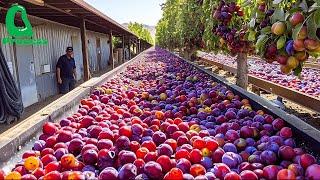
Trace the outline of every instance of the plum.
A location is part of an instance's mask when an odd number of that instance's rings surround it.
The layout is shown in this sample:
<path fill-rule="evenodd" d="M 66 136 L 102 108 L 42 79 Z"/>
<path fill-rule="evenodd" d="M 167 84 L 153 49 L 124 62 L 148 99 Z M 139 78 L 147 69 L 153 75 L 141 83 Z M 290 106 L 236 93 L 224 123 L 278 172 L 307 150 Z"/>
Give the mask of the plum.
<path fill-rule="evenodd" d="M 200 163 L 203 156 L 202 153 L 203 152 L 197 149 L 193 149 L 189 154 L 190 160 L 192 163 Z"/>
<path fill-rule="evenodd" d="M 235 145 L 231 143 L 227 143 L 223 146 L 223 150 L 226 152 L 232 152 L 237 153 L 237 149 Z"/>
<path fill-rule="evenodd" d="M 190 174 L 183 174 L 183 179 L 186 180 L 194 180 L 195 178 Z"/>
<path fill-rule="evenodd" d="M 224 180 L 241 180 L 241 179 L 240 175 L 235 172 L 231 171 L 232 172 L 227 173 L 224 178 Z"/>
<path fill-rule="evenodd" d="M 111 167 L 108 167 L 106 168 L 102 171 L 101 172 L 99 175 L 99 180 L 108 179 L 113 180 L 117 180 L 118 178 L 118 172 L 115 168 Z"/>
<path fill-rule="evenodd" d="M 266 150 L 262 152 L 260 156 L 260 158 L 264 164 L 268 165 L 271 164 L 275 164 L 277 161 L 277 156 L 274 152 L 269 150 Z"/>
<path fill-rule="evenodd" d="M 312 179 L 317 180 L 315 179 L 320 179 L 320 165 L 316 164 L 315 164 L 308 166 L 308 168 L 306 170 L 306 171 L 305 175 L 307 179 Z"/>
<path fill-rule="evenodd" d="M 111 140 L 107 139 L 102 139 L 98 141 L 97 146 L 97 147 L 99 150 L 104 149 L 109 149 L 113 146 L 113 142 Z"/>
<path fill-rule="evenodd" d="M 293 171 L 296 176 L 303 176 L 304 174 L 304 169 L 298 164 L 290 164 L 288 167 L 289 170 Z"/>
<path fill-rule="evenodd" d="M 112 167 L 114 165 L 116 154 L 114 151 L 110 151 L 105 149 L 103 149 L 99 151 L 98 156 L 97 167 L 98 165 L 99 170 L 101 170 L 101 171 L 107 167 Z"/>
<path fill-rule="evenodd" d="M 121 136 L 116 140 L 115 145 L 119 150 L 129 150 L 130 148 L 130 141 L 128 137 L 124 136 Z"/>
<path fill-rule="evenodd" d="M 240 155 L 232 152 L 226 152 L 222 157 L 222 163 L 223 163 L 230 167 L 231 168 L 236 168 L 242 161 L 242 159 Z"/>
<path fill-rule="evenodd" d="M 154 142 L 158 145 L 162 144 L 163 143 L 164 143 L 167 138 L 165 134 L 166 133 L 164 133 L 160 131 L 156 131 L 153 135 L 152 138 Z"/>
<path fill-rule="evenodd" d="M 204 175 L 206 172 L 206 170 L 202 165 L 198 164 L 193 164 L 190 168 L 190 174 L 194 176 L 195 177 L 199 176 L 200 175 Z"/>
<path fill-rule="evenodd" d="M 280 136 L 284 138 L 291 138 L 292 136 L 292 132 L 291 128 L 287 127 L 283 127 L 280 131 Z"/>
<path fill-rule="evenodd" d="M 43 140 L 39 140 L 35 142 L 32 149 L 36 151 L 42 151 L 45 147 L 46 142 Z"/>
<path fill-rule="evenodd" d="M 240 137 L 245 138 L 249 138 L 253 137 L 254 133 L 253 129 L 247 126 L 243 126 L 242 128 L 241 126 L 240 133 Z"/>
<path fill-rule="evenodd" d="M 296 176 L 294 172 L 290 170 L 286 169 L 284 169 L 280 170 L 277 174 L 277 179 L 296 179 Z"/>
<path fill-rule="evenodd" d="M 254 180 L 258 180 L 258 176 L 252 171 L 248 170 L 245 170 L 241 172 L 240 175 L 241 179 L 245 180 L 246 179 Z"/>
<path fill-rule="evenodd" d="M 235 140 L 239 138 L 239 135 L 237 131 L 233 130 L 228 130 L 225 135 L 225 139 L 230 142 L 234 142 Z"/>
<path fill-rule="evenodd" d="M 277 175 L 280 170 L 280 168 L 278 166 L 274 165 L 269 165 L 263 168 L 263 177 L 267 179 L 276 179 L 277 177 Z"/>
<path fill-rule="evenodd" d="M 118 157 L 119 160 L 121 164 L 122 165 L 130 163 L 132 164 L 137 159 L 136 154 L 130 151 L 123 150 L 119 152 Z"/>
<path fill-rule="evenodd" d="M 84 145 L 83 141 L 79 139 L 75 138 L 77 139 L 72 139 L 69 144 L 68 147 L 68 152 L 73 153 L 75 155 L 81 154 L 80 153 Z"/>
<path fill-rule="evenodd" d="M 164 155 L 161 155 L 161 157 L 160 155 L 156 161 L 157 163 L 161 165 L 162 169 L 163 172 L 166 173 L 170 171 L 170 169 L 172 169 L 174 167 L 172 163 L 171 164 L 171 160 L 168 156 Z"/>
<path fill-rule="evenodd" d="M 213 162 L 211 158 L 207 157 L 203 157 L 201 161 L 201 165 L 205 167 L 207 169 L 211 168 L 212 166 L 213 168 Z"/>
<path fill-rule="evenodd" d="M 182 170 L 184 174 L 185 173 L 188 173 L 190 169 L 191 165 L 190 161 L 184 158 L 182 158 L 178 160 L 176 166 L 178 168 Z"/>
<path fill-rule="evenodd" d="M 157 153 L 160 157 L 160 155 L 165 155 L 169 157 L 171 157 L 172 154 L 173 156 L 173 150 L 171 146 L 167 144 L 162 144 L 158 146 Z"/>
<path fill-rule="evenodd" d="M 315 157 L 309 154 L 305 154 L 301 155 L 301 156 L 299 160 L 299 164 L 305 169 L 307 169 L 307 167 L 315 163 L 316 163 L 316 161 Z"/>
<path fill-rule="evenodd" d="M 285 160 L 292 160 L 294 158 L 295 154 L 295 153 L 292 147 L 288 146 L 281 146 L 279 149 L 279 154 L 278 154 L 280 158 L 284 159 Z"/>
<path fill-rule="evenodd" d="M 135 165 L 131 163 L 129 163 L 124 165 L 120 168 L 120 169 L 118 173 L 118 176 L 119 180 L 134 180 L 137 175 L 137 169 Z"/>
<path fill-rule="evenodd" d="M 148 176 L 149 178 L 154 179 L 161 179 L 163 178 L 162 169 L 161 165 L 159 163 L 152 161 L 148 162 L 147 162 L 144 167 L 144 171 Z"/>
<path fill-rule="evenodd" d="M 224 178 L 226 175 L 227 174 L 232 171 L 230 169 L 230 168 L 226 165 L 222 163 L 216 163 L 212 169 L 211 172 L 213 172 L 217 178 L 221 179 L 225 179 Z"/>

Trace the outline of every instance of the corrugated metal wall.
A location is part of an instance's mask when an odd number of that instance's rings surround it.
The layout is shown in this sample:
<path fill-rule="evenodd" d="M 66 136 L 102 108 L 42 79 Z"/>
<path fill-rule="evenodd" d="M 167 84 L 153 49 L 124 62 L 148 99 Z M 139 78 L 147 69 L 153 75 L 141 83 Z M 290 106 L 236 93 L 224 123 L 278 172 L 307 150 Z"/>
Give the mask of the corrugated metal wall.
<path fill-rule="evenodd" d="M 90 72 L 94 72 L 98 70 L 97 53 L 96 46 L 97 48 L 96 42 L 96 38 L 97 38 L 93 33 L 89 33 L 89 31 L 87 35 L 88 39 L 88 47 L 89 53 L 88 53 L 90 68 Z"/>
<path fill-rule="evenodd" d="M 33 47 L 35 67 L 36 71 L 36 77 L 38 94 L 38 98 L 41 100 L 53 95 L 57 93 L 57 86 L 55 72 L 56 72 L 55 67 L 59 57 L 64 54 L 65 54 L 65 50 L 67 46 L 72 46 L 71 37 L 77 34 L 77 30 L 73 28 L 67 27 L 59 24 L 47 22 L 37 18 L 32 18 L 31 22 L 33 26 L 34 38 L 38 39 L 42 38 L 48 40 L 48 45 L 44 46 L 35 46 Z M 50 65 L 51 72 L 47 73 L 43 73 L 43 65 Z"/>
<path fill-rule="evenodd" d="M 108 39 L 107 35 L 106 35 L 99 33 L 89 31 L 87 37 L 88 35 L 88 45 L 89 53 L 90 71 L 93 72 L 97 71 L 99 66 L 97 58 L 97 38 L 101 39 L 100 40 L 101 54 L 101 67 L 103 68 L 102 70 L 106 69 L 108 63 L 110 51 L 110 44 L 108 44 Z"/>
<path fill-rule="evenodd" d="M 13 46 L 11 45 L 4 45 L 2 44 L 2 40 L 4 37 L 8 37 L 8 34 L 4 24 L 1 24 L 0 22 L 0 42 L 2 50 L 4 54 L 4 56 L 6 60 L 7 61 L 9 66 L 12 66 L 10 67 L 9 67 L 13 76 L 16 81 L 17 86 L 18 85 L 17 80 L 15 64 L 14 53 Z"/>
<path fill-rule="evenodd" d="M 33 17 L 29 17 L 31 23 L 33 27 L 34 35 L 35 39 L 48 39 L 48 45 L 44 46 L 33 46 L 33 50 L 35 67 L 38 97 L 40 101 L 50 96 L 57 94 L 56 71 L 55 67 L 59 57 L 64 54 L 67 46 L 74 46 L 74 57 L 76 61 L 77 71 L 77 76 L 79 81 L 83 76 L 83 67 L 82 48 L 80 34 L 80 29 L 67 26 Z M 110 48 L 108 42 L 107 44 L 108 39 L 107 35 L 95 32 L 87 31 L 88 43 L 88 53 L 91 72 L 98 70 L 97 53 L 97 48 L 96 41 L 99 37 L 101 45 L 101 68 L 106 69 L 109 58 Z M 8 61 L 13 61 L 13 67 L 15 67 L 14 52 L 12 45 L 1 46 Z M 5 29 L 5 25 L 0 23 L 0 39 L 8 35 Z M 47 73 L 43 73 L 43 65 L 50 65 L 51 72 Z M 16 80 L 16 67 L 13 73 Z"/>

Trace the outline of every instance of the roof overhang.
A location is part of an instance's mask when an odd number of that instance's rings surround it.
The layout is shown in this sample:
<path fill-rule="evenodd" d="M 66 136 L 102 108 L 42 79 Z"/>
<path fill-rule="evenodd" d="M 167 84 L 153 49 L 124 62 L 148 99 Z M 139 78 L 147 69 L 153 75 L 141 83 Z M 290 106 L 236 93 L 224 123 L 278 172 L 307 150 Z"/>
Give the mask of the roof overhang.
<path fill-rule="evenodd" d="M 128 36 L 137 37 L 126 28 L 112 19 L 90 5 L 82 0 L 4 0 L 0 1 L 0 5 L 2 8 L 0 14 L 2 22 L 4 20 L 4 16 L 8 8 L 13 4 L 18 3 L 24 6 L 27 10 L 27 14 L 33 16 L 42 18 L 48 20 L 71 26 L 80 28 L 82 19 L 85 19 L 86 23 L 86 29 L 92 31 L 108 34 L 112 32 L 113 35 L 118 36 Z"/>

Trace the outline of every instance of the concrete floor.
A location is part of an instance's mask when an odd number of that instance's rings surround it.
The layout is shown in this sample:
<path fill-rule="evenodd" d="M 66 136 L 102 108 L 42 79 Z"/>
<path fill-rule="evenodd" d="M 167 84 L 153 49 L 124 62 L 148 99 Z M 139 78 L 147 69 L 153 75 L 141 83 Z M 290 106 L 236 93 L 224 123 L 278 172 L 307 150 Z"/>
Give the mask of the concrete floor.
<path fill-rule="evenodd" d="M 26 108 L 25 109 L 20 119 L 16 121 L 15 121 L 11 124 L 0 124 L 0 135 L 7 130 L 13 127 L 19 123 L 23 121 L 37 112 L 54 101 L 58 99 L 62 96 L 61 94 L 57 94 L 57 95 L 52 96 L 40 102 L 34 104 Z M 98 77 L 102 75 L 111 70 L 111 67 L 108 67 L 107 69 L 103 71 L 97 72 L 92 73 L 92 77 Z M 76 86 L 78 86 L 84 82 L 82 81 L 78 81 Z M 115 68 L 116 67 L 119 65 L 115 64 Z"/>

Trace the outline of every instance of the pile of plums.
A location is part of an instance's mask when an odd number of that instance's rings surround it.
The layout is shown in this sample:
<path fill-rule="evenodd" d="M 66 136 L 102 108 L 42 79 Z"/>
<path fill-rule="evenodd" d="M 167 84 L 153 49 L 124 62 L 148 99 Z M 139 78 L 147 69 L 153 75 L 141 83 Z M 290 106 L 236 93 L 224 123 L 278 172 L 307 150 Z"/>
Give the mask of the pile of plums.
<path fill-rule="evenodd" d="M 292 130 L 283 120 L 252 108 L 248 99 L 242 99 L 224 86 L 213 81 L 210 76 L 201 72 L 189 64 L 175 56 L 159 48 L 148 50 L 135 64 L 129 66 L 125 71 L 94 90 L 88 98 L 81 100 L 78 111 L 74 114 L 56 123 L 48 122 L 43 126 L 43 132 L 34 144 L 33 149 L 24 153 L 20 162 L 8 173 L 0 172 L 0 179 L 18 179 L 29 180 L 38 179 L 49 180 L 72 179 L 126 180 L 155 179 L 178 180 L 182 179 L 211 180 L 218 178 L 227 180 L 248 179 L 320 179 L 320 168 L 314 156 L 304 151 L 301 147 L 297 147 Z"/>
<path fill-rule="evenodd" d="M 249 71 L 250 74 L 255 76 L 278 84 L 310 95 L 317 98 L 320 98 L 320 78 L 314 78 L 316 77 L 320 77 L 320 70 L 309 68 L 303 68 L 301 75 L 301 79 L 294 75 L 288 75 L 281 72 L 278 67 L 279 65 L 276 61 L 271 64 L 265 62 L 265 61 L 254 59 L 248 59 Z M 210 60 L 232 67 L 236 68 L 237 66 L 236 58 L 227 55 L 219 54 L 202 53 L 200 53 L 203 58 Z"/>

